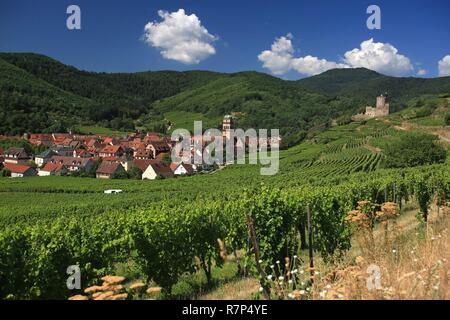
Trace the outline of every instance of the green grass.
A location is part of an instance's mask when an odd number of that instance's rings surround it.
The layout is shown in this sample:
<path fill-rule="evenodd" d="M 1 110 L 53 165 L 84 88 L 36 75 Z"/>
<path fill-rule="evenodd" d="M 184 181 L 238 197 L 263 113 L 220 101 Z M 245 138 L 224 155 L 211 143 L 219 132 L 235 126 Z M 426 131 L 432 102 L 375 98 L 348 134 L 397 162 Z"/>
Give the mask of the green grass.
<path fill-rule="evenodd" d="M 426 126 L 443 126 L 444 124 L 444 118 L 442 117 L 426 117 L 422 118 L 418 118 L 410 121 L 419 125 Z"/>
<path fill-rule="evenodd" d="M 217 128 L 221 125 L 222 117 L 209 118 L 200 113 L 179 111 L 175 111 L 171 112 L 164 113 L 165 118 L 170 121 L 172 125 L 169 132 L 173 132 L 176 129 L 186 129 L 193 133 L 194 127 L 194 121 L 202 121 L 203 130 L 211 128 Z"/>
<path fill-rule="evenodd" d="M 77 129 L 83 134 L 94 134 L 98 135 L 117 136 L 121 136 L 127 134 L 127 132 L 117 131 L 109 128 L 97 126 L 81 126 Z"/>

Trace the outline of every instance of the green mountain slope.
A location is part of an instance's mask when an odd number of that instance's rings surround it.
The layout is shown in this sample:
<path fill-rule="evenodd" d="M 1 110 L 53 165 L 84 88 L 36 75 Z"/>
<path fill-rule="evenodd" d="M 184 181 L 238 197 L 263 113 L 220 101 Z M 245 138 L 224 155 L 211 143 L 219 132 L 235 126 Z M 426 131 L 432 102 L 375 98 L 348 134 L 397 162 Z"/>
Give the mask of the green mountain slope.
<path fill-rule="evenodd" d="M 388 93 L 394 111 L 402 110 L 408 100 L 426 94 L 437 94 L 450 92 L 450 77 L 433 78 L 429 79 L 424 78 L 402 77 L 394 77 L 386 76 L 364 68 L 357 68 L 355 69 L 334 69 L 315 76 L 297 81 L 298 85 L 304 88 L 318 91 L 333 96 L 340 96 L 351 97 L 355 103 L 360 103 L 362 107 L 366 104 L 374 104 L 374 97 L 382 93 Z"/>
<path fill-rule="evenodd" d="M 86 116 L 90 110 L 95 107 L 95 102 L 89 99 L 78 96 L 54 86 L 38 78 L 27 72 L 0 59 L 0 132 L 4 132 L 10 134 L 18 134 L 26 131 L 45 132 L 52 132 L 61 130 L 65 130 L 64 124 L 71 122 L 78 122 Z"/>
<path fill-rule="evenodd" d="M 328 104 L 328 98 L 324 95 L 297 87 L 295 83 L 286 81 L 264 74 L 253 72 L 243 72 L 229 75 L 225 75 L 202 86 L 182 92 L 174 96 L 162 100 L 154 104 L 155 110 L 162 113 L 173 111 L 195 112 L 200 113 L 210 118 L 219 118 L 234 111 L 241 113 L 238 117 L 237 126 L 244 128 L 279 128 L 282 134 L 293 137 L 301 135 L 303 131 L 325 122 L 336 113 Z"/>
<path fill-rule="evenodd" d="M 429 94 L 450 93 L 450 77 L 433 79 L 402 78 L 388 77 L 363 68 L 332 70 L 313 77 L 296 81 L 287 81 L 257 72 L 244 72 L 229 74 L 201 71 L 176 72 L 168 71 L 129 73 L 99 73 L 82 71 L 42 55 L 29 53 L 0 53 L 0 133 L 16 134 L 28 131 L 41 132 L 67 130 L 82 125 L 107 127 L 116 130 L 133 130 L 137 127 L 149 130 L 160 131 L 186 124 L 187 119 L 199 118 L 205 121 L 207 126 L 219 127 L 224 114 L 235 112 L 239 114 L 237 124 L 240 128 L 279 128 L 286 145 L 292 145 L 303 139 L 307 134 L 328 126 L 331 119 L 349 116 L 368 104 L 373 104 L 376 96 L 384 91 L 390 93 L 392 110 L 401 110 L 411 98 Z"/>
<path fill-rule="evenodd" d="M 151 103 L 159 99 L 173 95 L 187 89 L 214 79 L 220 75 L 216 73 L 200 71 L 186 72 L 163 71 L 157 72 L 123 73 L 100 73 L 81 71 L 73 67 L 65 65 L 49 57 L 31 53 L 0 53 L 0 58 L 55 86 L 80 96 L 94 100 L 98 106 L 89 116 L 95 121 L 105 119 L 109 120 L 118 117 L 136 118 L 141 114 L 147 112 Z"/>

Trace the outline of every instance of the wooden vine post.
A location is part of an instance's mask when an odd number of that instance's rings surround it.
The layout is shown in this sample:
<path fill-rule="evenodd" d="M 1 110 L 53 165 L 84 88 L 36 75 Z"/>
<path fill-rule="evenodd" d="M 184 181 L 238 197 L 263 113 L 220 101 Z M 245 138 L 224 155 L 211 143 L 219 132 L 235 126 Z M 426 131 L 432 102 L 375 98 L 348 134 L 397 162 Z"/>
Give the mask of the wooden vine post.
<path fill-rule="evenodd" d="M 311 214 L 309 204 L 307 207 L 307 217 L 308 237 L 309 257 L 310 274 L 311 280 L 311 282 L 313 282 L 314 276 L 314 264 L 313 245 L 313 232 L 312 227 Z"/>
<path fill-rule="evenodd" d="M 270 300 L 270 288 L 268 284 L 267 283 L 267 275 L 262 267 L 260 263 L 260 254 L 259 247 L 252 217 L 248 214 L 247 210 L 245 208 L 245 214 L 247 218 L 247 222 L 249 234 L 249 236 L 252 244 L 254 255 L 255 253 L 256 267 L 261 277 L 261 285 L 263 289 L 263 294 L 265 299 Z"/>

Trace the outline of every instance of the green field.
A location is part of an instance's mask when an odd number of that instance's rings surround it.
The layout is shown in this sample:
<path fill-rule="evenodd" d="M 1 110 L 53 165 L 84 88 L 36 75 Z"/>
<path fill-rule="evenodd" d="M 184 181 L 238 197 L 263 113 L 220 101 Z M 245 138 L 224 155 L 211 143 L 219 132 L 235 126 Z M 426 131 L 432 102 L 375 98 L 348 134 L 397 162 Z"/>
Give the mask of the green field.
<path fill-rule="evenodd" d="M 222 121 L 222 117 L 209 118 L 200 113 L 179 111 L 175 111 L 171 112 L 164 113 L 164 116 L 172 125 L 170 128 L 170 132 L 172 132 L 176 129 L 184 129 L 188 130 L 193 133 L 194 127 L 194 121 L 202 121 L 203 130 L 211 128 L 218 128 Z"/>
<path fill-rule="evenodd" d="M 78 131 L 82 134 L 92 134 L 96 135 L 115 136 L 122 136 L 127 134 L 127 132 L 119 131 L 104 127 L 96 126 L 80 126 L 76 128 L 78 129 Z"/>

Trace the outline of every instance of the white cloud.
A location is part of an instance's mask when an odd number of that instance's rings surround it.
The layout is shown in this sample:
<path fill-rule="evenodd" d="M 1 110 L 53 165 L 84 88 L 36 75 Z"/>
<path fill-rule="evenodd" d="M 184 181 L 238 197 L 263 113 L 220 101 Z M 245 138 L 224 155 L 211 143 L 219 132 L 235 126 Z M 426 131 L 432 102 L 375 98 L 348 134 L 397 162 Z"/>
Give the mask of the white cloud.
<path fill-rule="evenodd" d="M 443 59 L 438 62 L 439 68 L 439 76 L 450 76 L 450 55 L 446 55 Z"/>
<path fill-rule="evenodd" d="M 290 33 L 288 35 L 277 38 L 271 47 L 271 50 L 266 50 L 262 52 L 258 55 L 258 59 L 263 63 L 263 67 L 269 69 L 273 74 L 277 75 L 281 75 L 287 73 L 291 68 L 291 63 L 293 56 L 294 51 L 291 40 L 292 36 Z"/>
<path fill-rule="evenodd" d="M 413 66 L 410 61 L 406 56 L 399 54 L 397 49 L 388 43 L 374 42 L 372 38 L 361 43 L 360 48 L 356 48 L 345 53 L 345 62 L 353 67 L 364 67 L 385 74 L 399 76 L 408 74 L 414 70 Z"/>
<path fill-rule="evenodd" d="M 349 68 L 348 65 L 322 59 L 308 55 L 308 56 L 293 59 L 291 63 L 294 70 L 302 74 L 311 75 L 315 75 L 326 71 L 331 69 L 340 68 Z"/>
<path fill-rule="evenodd" d="M 418 76 L 423 76 L 427 74 L 428 73 L 426 69 L 419 69 L 417 73 Z"/>
<path fill-rule="evenodd" d="M 390 75 L 405 75 L 411 73 L 414 69 L 410 61 L 406 56 L 399 54 L 397 49 L 393 46 L 387 43 L 377 43 L 370 39 L 362 42 L 360 48 L 356 48 L 345 53 L 342 63 L 330 61 L 309 55 L 302 57 L 294 57 L 294 49 L 292 45 L 292 35 L 290 34 L 277 38 L 271 47 L 271 50 L 265 50 L 258 55 L 258 59 L 263 63 L 263 67 L 268 68 L 274 75 L 281 75 L 293 70 L 305 75 L 314 75 L 336 68 L 341 68 L 364 67 L 382 73 Z M 422 75 L 426 74 L 426 70 L 422 69 L 418 71 Z"/>
<path fill-rule="evenodd" d="M 294 58 L 294 50 L 291 39 L 293 34 L 289 33 L 287 35 L 276 39 L 272 45 L 270 50 L 265 50 L 258 55 L 258 59 L 263 63 L 263 67 L 269 69 L 274 75 L 282 75 L 292 70 L 294 70 L 302 74 L 309 75 L 315 75 L 330 69 L 347 67 L 346 65 L 340 64 L 315 57 L 309 55 L 304 57 Z"/>
<path fill-rule="evenodd" d="M 144 39 L 147 44 L 159 49 L 161 54 L 164 58 L 173 60 L 187 64 L 196 64 L 210 56 L 215 54 L 216 50 L 212 44 L 217 38 L 209 33 L 195 14 L 186 15 L 184 8 L 170 13 L 159 9 L 158 14 L 163 20 L 160 22 L 150 22 L 145 26 Z"/>

